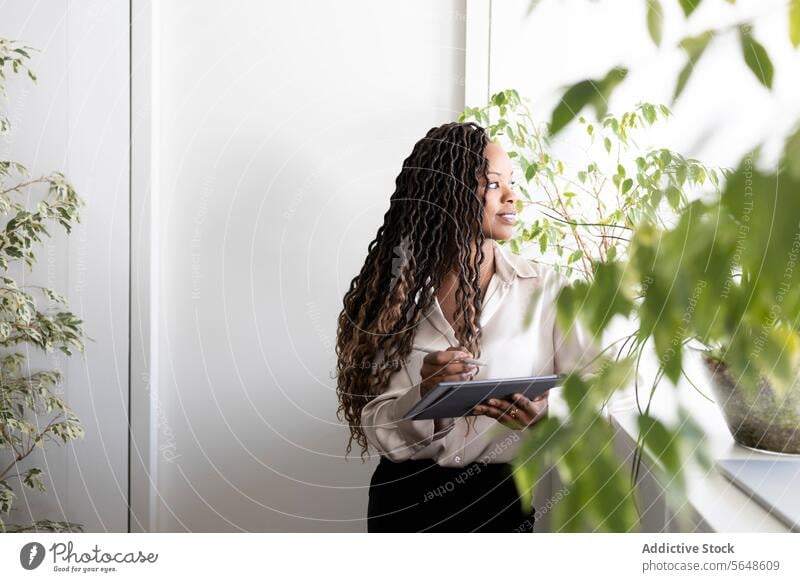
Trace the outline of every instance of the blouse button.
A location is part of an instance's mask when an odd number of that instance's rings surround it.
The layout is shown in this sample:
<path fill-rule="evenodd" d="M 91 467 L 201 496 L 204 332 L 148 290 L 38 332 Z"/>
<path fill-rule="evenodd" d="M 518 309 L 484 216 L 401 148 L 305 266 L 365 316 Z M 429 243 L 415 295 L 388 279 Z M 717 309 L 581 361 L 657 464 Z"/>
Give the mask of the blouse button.
<path fill-rule="evenodd" d="M 454 459 L 456 463 L 460 463 L 462 459 L 461 460 L 461 456 L 457 455 L 456 455 Z"/>

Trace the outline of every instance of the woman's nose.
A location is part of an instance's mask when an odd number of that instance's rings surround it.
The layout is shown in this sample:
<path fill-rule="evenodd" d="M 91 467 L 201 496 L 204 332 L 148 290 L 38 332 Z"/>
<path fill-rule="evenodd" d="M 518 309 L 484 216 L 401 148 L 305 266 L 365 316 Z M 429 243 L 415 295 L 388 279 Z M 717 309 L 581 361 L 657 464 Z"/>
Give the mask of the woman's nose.
<path fill-rule="evenodd" d="M 517 196 L 514 190 L 511 185 L 505 184 L 503 191 L 503 202 L 516 202 Z"/>

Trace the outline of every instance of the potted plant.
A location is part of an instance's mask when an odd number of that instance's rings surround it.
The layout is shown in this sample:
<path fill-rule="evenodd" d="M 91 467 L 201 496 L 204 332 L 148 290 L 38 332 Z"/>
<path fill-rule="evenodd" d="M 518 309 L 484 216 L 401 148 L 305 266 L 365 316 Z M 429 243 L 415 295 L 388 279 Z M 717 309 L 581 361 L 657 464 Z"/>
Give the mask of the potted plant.
<path fill-rule="evenodd" d="M 768 378 L 762 376 L 756 385 L 747 385 L 737 381 L 724 360 L 713 357 L 709 354 L 703 354 L 703 360 L 710 372 L 711 384 L 716 400 L 722 410 L 727 425 L 735 441 L 745 447 L 764 452 L 792 455 L 800 455 L 800 389 L 795 378 L 795 383 L 784 390 L 776 387 Z"/>
<path fill-rule="evenodd" d="M 703 320 L 690 331 L 710 344 L 701 354 L 714 393 L 733 438 L 741 445 L 755 450 L 794 455 L 800 455 L 800 355 L 798 346 L 800 310 L 797 285 L 800 266 L 800 208 L 796 201 L 800 190 L 799 160 L 790 154 L 797 151 L 800 137 L 799 131 L 787 141 L 783 157 L 774 171 L 766 172 L 753 167 L 758 159 L 758 152 L 750 154 L 730 181 L 718 205 L 698 209 L 712 216 L 725 215 L 719 229 L 731 231 L 718 236 L 728 244 L 718 252 L 734 269 L 733 277 L 725 279 L 715 304 L 723 325 L 711 325 Z M 692 269 L 693 277 L 700 274 Z"/>
<path fill-rule="evenodd" d="M 30 175 L 22 164 L 0 159 L 0 216 L 4 216 L 4 225 L 0 233 L 0 374 L 0 532 L 83 531 L 82 524 L 42 519 L 23 524 L 5 523 L 16 498 L 15 485 L 45 492 L 42 469 L 35 467 L 23 468 L 23 462 L 49 441 L 63 444 L 84 435 L 83 427 L 74 412 L 52 391 L 61 382 L 61 373 L 56 370 L 31 371 L 24 354 L 30 346 L 49 352 L 59 350 L 69 356 L 74 349 L 83 350 L 82 321 L 67 309 L 67 300 L 50 288 L 18 284 L 10 271 L 12 264 L 18 263 L 32 269 L 36 261 L 35 249 L 43 234 L 49 236 L 46 225 L 53 220 L 69 233 L 73 222 L 79 221 L 78 209 L 83 203 L 65 177 L 59 173 L 36 177 Z M 34 82 L 37 78 L 26 65 L 30 49 L 13 41 L 0 39 L 0 92 L 4 97 L 6 74 L 25 72 Z M 19 201 L 26 194 L 35 196 L 37 187 L 44 187 L 34 210 Z M 0 114 L 0 135 L 10 130 L 9 120 Z"/>
<path fill-rule="evenodd" d="M 687 342 L 704 346 L 699 350 L 709 374 L 715 396 L 735 440 L 744 446 L 769 452 L 797 454 L 800 428 L 800 267 L 800 161 L 796 155 L 800 141 L 800 130 L 787 139 L 778 167 L 770 171 L 758 168 L 759 150 L 749 153 L 730 176 L 720 195 L 707 201 L 695 200 L 683 210 L 675 227 L 664 229 L 649 224 L 641 225 L 634 234 L 629 261 L 606 265 L 621 276 L 612 282 L 599 280 L 568 290 L 559 297 L 558 312 L 566 318 L 579 316 L 600 331 L 607 325 L 600 316 L 607 307 L 623 313 L 635 312 L 639 320 L 638 337 L 652 339 L 664 374 L 674 383 L 679 379 Z M 580 297 L 605 295 L 614 291 L 621 299 L 614 308 L 610 302 L 582 302 Z M 631 301 L 631 288 L 644 288 L 639 304 Z"/>

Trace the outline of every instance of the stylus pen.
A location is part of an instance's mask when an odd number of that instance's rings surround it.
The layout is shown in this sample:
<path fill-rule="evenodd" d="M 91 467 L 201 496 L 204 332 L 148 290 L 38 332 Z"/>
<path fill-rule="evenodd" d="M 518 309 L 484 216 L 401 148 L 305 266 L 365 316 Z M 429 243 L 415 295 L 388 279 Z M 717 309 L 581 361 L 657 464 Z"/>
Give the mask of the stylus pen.
<path fill-rule="evenodd" d="M 421 346 L 415 344 L 411 347 L 415 350 L 427 353 L 433 353 L 439 351 L 444 351 L 442 350 L 436 350 L 425 348 Z M 462 362 L 479 366 L 486 366 L 487 364 L 483 362 L 471 358 L 468 358 L 461 360 Z"/>

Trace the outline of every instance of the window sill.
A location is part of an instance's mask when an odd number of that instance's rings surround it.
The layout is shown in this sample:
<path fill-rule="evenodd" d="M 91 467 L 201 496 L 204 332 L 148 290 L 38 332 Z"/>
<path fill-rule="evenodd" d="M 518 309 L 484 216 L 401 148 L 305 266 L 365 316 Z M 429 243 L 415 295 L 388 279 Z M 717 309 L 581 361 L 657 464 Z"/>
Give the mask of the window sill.
<path fill-rule="evenodd" d="M 685 509 L 694 528 L 689 531 L 730 533 L 739 532 L 790 532 L 789 528 L 773 516 L 762 506 L 712 467 L 708 472 L 694 464 L 686 472 L 688 497 Z M 706 399 L 693 388 L 682 383 L 675 389 L 666 382 L 657 389 L 650 413 L 666 422 L 675 421 L 677 404 L 682 403 L 706 434 L 705 442 L 712 462 L 720 459 L 775 458 L 768 453 L 761 453 L 739 446 L 733 439 L 716 404 Z M 645 531 L 676 531 L 677 522 L 664 502 L 663 475 L 651 458 L 644 457 L 642 473 L 648 473 L 640 486 L 644 508 L 650 508 L 651 514 L 642 516 Z M 638 434 L 636 418 L 637 407 L 631 391 L 619 395 L 609 406 L 608 415 L 617 430 L 619 452 L 626 456 L 633 452 Z M 710 389 L 700 386 L 704 393 L 711 397 Z M 640 388 L 640 393 L 647 393 Z"/>

